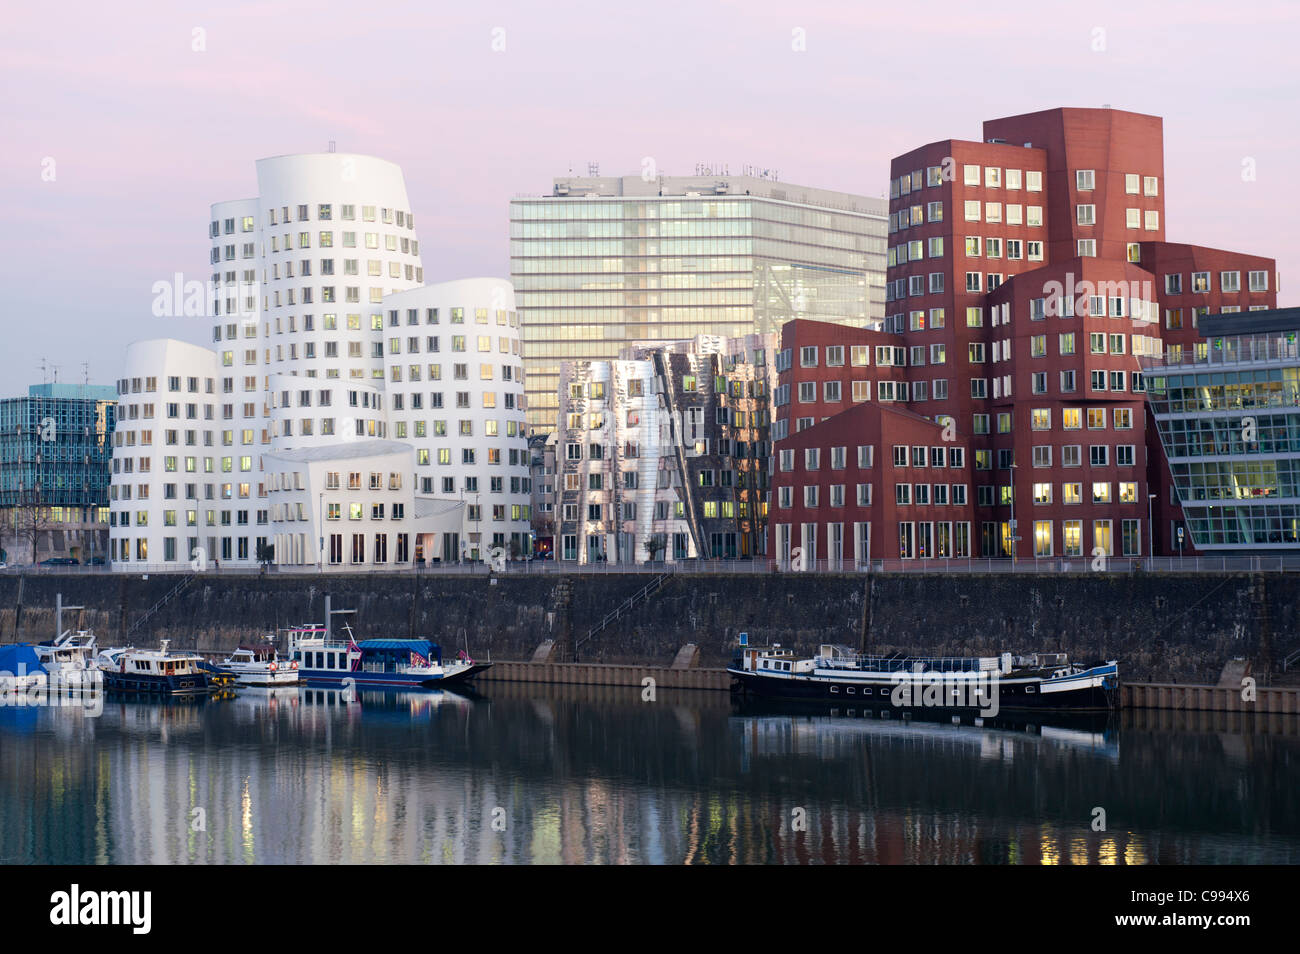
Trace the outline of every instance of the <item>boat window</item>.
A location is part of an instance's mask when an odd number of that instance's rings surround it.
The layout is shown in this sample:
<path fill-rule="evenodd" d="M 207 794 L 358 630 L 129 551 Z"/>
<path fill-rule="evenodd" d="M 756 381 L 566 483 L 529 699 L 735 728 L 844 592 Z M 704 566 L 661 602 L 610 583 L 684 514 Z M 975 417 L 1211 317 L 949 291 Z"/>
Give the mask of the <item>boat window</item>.
<path fill-rule="evenodd" d="M 855 694 L 856 691 L 854 687 L 850 686 L 846 690 L 848 694 Z"/>
<path fill-rule="evenodd" d="M 839 692 L 839 687 L 834 685 L 830 686 L 830 692 L 838 694 Z"/>
<path fill-rule="evenodd" d="M 1030 685 L 1025 686 L 1025 691 L 1027 694 L 1035 692 L 1035 686 Z"/>

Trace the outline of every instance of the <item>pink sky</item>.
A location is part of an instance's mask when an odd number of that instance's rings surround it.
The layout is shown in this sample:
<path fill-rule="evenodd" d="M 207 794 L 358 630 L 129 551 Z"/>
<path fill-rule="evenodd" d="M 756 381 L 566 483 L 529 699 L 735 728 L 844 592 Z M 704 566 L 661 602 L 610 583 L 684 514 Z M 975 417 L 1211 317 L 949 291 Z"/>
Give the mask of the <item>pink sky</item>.
<path fill-rule="evenodd" d="M 80 380 L 85 361 L 93 383 L 114 381 L 129 341 L 159 335 L 206 341 L 208 321 L 153 318 L 151 285 L 178 272 L 206 277 L 208 204 L 253 195 L 257 157 L 337 148 L 381 156 L 402 165 L 418 223 L 427 281 L 508 273 L 508 199 L 547 191 L 552 177 L 598 160 L 603 174 L 633 174 L 650 155 L 661 173 L 688 174 L 701 159 L 777 167 L 786 181 L 875 195 L 884 194 L 891 156 L 945 138 L 979 139 L 981 120 L 1059 106 L 1111 106 L 1164 117 L 1167 238 L 1273 256 L 1282 274 L 1280 305 L 1300 303 L 1290 282 L 1300 266 L 1293 225 L 1300 206 L 1298 76 L 1293 63 L 1300 7 L 1296 2 L 1065 3 L 1055 2 L 884 4 L 836 2 L 478 3 L 471 9 L 425 3 L 171 3 L 29 5 L 7 9 L 0 49 L 1 312 L 9 334 L 0 358 L 7 396 L 40 379 L 40 358 L 62 366 L 61 380 Z M 1242 181 L 1243 160 L 1254 159 L 1255 181 Z M 796 27 L 806 34 L 806 51 L 791 49 Z M 192 50 L 194 29 L 204 30 L 206 51 Z M 41 179 L 45 158 L 54 159 L 54 182 Z M 492 50 L 496 28 L 504 30 L 505 50 Z"/>

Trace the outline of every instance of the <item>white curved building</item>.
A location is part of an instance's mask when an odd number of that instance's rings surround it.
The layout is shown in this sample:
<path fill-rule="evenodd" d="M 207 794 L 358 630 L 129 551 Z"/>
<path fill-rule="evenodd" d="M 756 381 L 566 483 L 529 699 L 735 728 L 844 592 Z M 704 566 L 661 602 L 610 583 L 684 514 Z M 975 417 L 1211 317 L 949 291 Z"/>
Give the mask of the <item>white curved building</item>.
<path fill-rule="evenodd" d="M 266 424 L 270 446 L 278 450 L 385 437 L 383 297 L 418 285 L 424 280 L 419 244 L 401 170 L 391 162 L 363 155 L 329 153 L 282 156 L 257 161 L 258 199 L 214 205 L 211 232 L 221 231 L 211 253 L 225 262 L 233 252 L 242 261 L 249 242 L 231 242 L 226 231 L 233 223 L 240 239 L 251 224 L 256 235 L 258 294 L 237 296 L 241 303 L 256 299 L 251 321 L 217 321 L 213 339 L 225 367 L 236 367 L 239 386 L 255 375 L 267 397 Z M 317 379 L 309 385 L 286 381 L 286 377 Z M 233 274 L 228 268 L 220 273 L 224 290 Z M 228 305 L 229 293 L 218 296 Z"/>
<path fill-rule="evenodd" d="M 231 555 L 255 549 L 257 533 L 266 533 L 264 521 L 259 527 L 256 464 L 259 451 L 251 433 L 234 435 L 228 445 L 223 440 L 225 431 L 220 420 L 219 373 L 216 354 L 208 348 L 173 339 L 139 341 L 128 348 L 124 376 L 118 381 L 119 415 L 114 433 L 110 498 L 110 561 L 121 568 L 154 564 L 186 565 L 198 550 L 219 555 L 223 538 Z"/>
<path fill-rule="evenodd" d="M 226 564 L 254 565 L 261 543 L 272 543 L 279 565 L 354 566 L 351 554 L 365 552 L 367 566 L 393 566 L 399 536 L 410 559 L 485 558 L 493 548 L 529 552 L 529 485 L 519 360 L 519 335 L 511 285 L 502 279 L 475 279 L 424 288 L 419 244 L 401 170 L 393 163 L 363 155 L 329 153 L 281 156 L 257 161 L 258 197 L 214 203 L 209 225 L 211 350 L 166 339 L 133 345 L 119 390 L 128 410 L 161 403 L 136 396 L 135 383 L 200 379 L 199 423 L 207 428 L 175 428 L 207 453 L 143 454 L 138 443 L 115 446 L 111 533 L 115 566 L 180 568 L 201 548 L 205 558 Z M 355 531 L 347 532 L 349 560 L 331 561 L 321 556 L 329 522 L 299 499 L 286 499 L 285 473 L 321 497 L 333 475 L 357 472 L 344 465 L 377 454 L 393 458 L 373 472 L 398 473 L 409 499 L 385 509 L 384 542 L 371 530 L 361 551 L 353 549 Z M 175 457 L 199 467 L 194 480 L 166 479 L 153 469 L 145 481 L 137 468 Z M 158 430 L 127 416 L 120 432 L 123 441 L 138 441 Z M 176 505 L 189 490 L 192 483 L 199 506 Z M 440 330 L 427 325 L 430 313 L 445 316 Z M 399 468 L 402 451 L 386 444 L 402 441 L 409 460 Z M 420 329 L 408 326 L 409 313 L 418 312 Z M 426 349 L 445 347 L 436 360 Z"/>
<path fill-rule="evenodd" d="M 497 548 L 508 554 L 522 555 L 530 552 L 531 494 L 519 328 L 512 285 L 503 279 L 481 278 L 446 282 L 397 293 L 385 299 L 386 318 L 385 367 L 390 437 L 415 446 L 415 476 L 419 493 L 465 503 L 465 534 L 458 540 L 445 535 L 433 556 L 447 562 L 464 553 L 474 560 Z"/>

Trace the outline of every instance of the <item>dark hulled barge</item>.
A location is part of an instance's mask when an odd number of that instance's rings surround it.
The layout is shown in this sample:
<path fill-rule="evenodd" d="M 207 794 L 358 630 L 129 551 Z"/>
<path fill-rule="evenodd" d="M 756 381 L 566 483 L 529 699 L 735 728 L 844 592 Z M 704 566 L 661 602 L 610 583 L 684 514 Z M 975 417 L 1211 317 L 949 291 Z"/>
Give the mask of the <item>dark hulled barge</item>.
<path fill-rule="evenodd" d="M 791 649 L 743 647 L 729 668 L 734 692 L 755 696 L 906 709 L 939 708 L 995 713 L 1000 710 L 1105 710 L 1117 705 L 1119 680 L 1116 660 L 1085 665 L 1071 664 L 1064 653 L 1042 653 L 1020 656 L 1007 652 L 992 657 L 928 657 L 864 655 L 844 646 L 822 645 L 814 658 L 797 658 Z"/>

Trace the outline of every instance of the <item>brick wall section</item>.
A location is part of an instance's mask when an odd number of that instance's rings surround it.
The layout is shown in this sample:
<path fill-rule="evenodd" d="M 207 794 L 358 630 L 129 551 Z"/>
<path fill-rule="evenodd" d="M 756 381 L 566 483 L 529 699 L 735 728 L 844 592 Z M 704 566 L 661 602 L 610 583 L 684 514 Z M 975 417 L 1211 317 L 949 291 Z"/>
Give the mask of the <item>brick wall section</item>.
<path fill-rule="evenodd" d="M 699 645 L 704 668 L 726 665 L 742 630 L 756 643 L 776 642 L 810 652 L 823 642 L 858 644 L 868 619 L 870 650 L 958 655 L 1040 650 L 1121 659 L 1128 680 L 1214 683 L 1228 658 L 1246 656 L 1260 675 L 1300 646 L 1300 576 L 1284 574 L 1134 574 L 950 575 L 759 574 L 670 577 L 658 592 L 582 646 L 583 663 L 667 665 L 686 642 Z M 323 619 L 323 597 L 328 587 L 335 607 L 357 609 L 357 636 L 429 636 L 452 652 L 467 641 L 472 653 L 489 650 L 495 659 L 528 659 L 539 641 L 564 635 L 560 575 L 505 578 L 491 586 L 486 578 L 335 575 L 331 577 L 224 575 L 200 579 L 144 626 L 132 641 L 145 646 L 167 637 L 175 648 L 225 649 L 280 627 Z M 66 603 L 83 604 L 102 645 L 121 644 L 121 619 L 135 620 L 175 585 L 179 577 L 75 576 L 29 576 L 24 587 L 23 639 L 42 640 L 53 635 L 55 593 L 62 591 Z M 613 609 L 652 580 L 649 574 L 570 575 L 572 633 L 580 638 Z M 0 641 L 13 641 L 18 577 L 0 576 Z"/>

